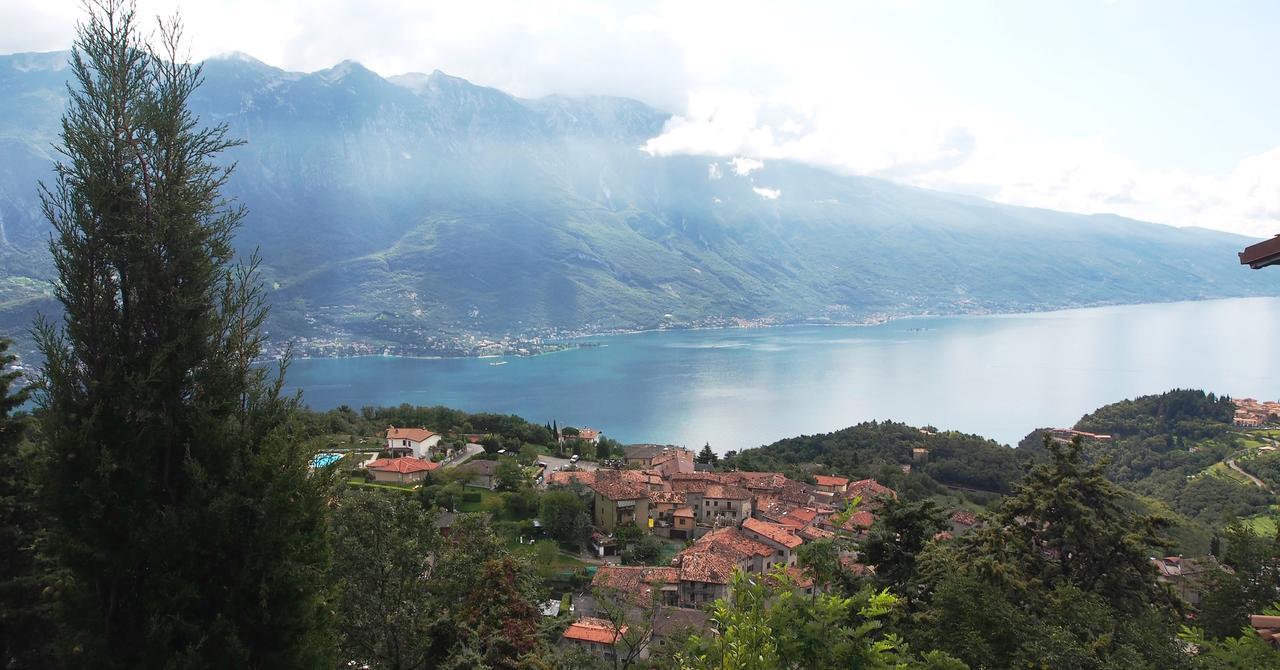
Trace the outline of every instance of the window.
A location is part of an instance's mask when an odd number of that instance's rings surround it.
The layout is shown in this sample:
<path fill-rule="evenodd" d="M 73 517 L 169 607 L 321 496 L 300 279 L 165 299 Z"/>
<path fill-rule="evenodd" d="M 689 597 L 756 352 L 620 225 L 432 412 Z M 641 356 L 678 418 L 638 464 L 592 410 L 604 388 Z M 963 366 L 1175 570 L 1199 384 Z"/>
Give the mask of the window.
<path fill-rule="evenodd" d="M 402 446 L 406 446 L 406 447 L 410 446 L 410 441 L 407 439 L 403 439 L 402 442 Z"/>

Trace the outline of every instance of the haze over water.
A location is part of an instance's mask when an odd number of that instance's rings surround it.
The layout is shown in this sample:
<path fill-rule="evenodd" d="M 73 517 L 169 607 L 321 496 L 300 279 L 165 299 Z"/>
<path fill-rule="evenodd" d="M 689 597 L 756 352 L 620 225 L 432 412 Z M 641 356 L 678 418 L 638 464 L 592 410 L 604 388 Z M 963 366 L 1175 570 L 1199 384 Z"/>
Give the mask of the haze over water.
<path fill-rule="evenodd" d="M 1129 397 L 1191 387 L 1239 397 L 1280 398 L 1280 362 L 1272 353 L 1280 339 L 1280 297 L 1108 307 L 1021 315 L 920 318 L 862 327 L 801 327 L 654 332 L 584 339 L 599 346 L 528 358 L 426 360 L 389 357 L 297 360 L 289 371 L 289 382 L 313 408 L 396 404 L 443 405 L 471 411 L 516 413 L 532 421 L 594 427 L 623 442 L 675 443 L 696 447 L 708 442 L 719 452 L 756 446 L 789 436 L 831 431 L 863 421 L 889 419 L 975 433 L 1012 445 L 1038 426 L 1067 426 L 1096 407 Z"/>

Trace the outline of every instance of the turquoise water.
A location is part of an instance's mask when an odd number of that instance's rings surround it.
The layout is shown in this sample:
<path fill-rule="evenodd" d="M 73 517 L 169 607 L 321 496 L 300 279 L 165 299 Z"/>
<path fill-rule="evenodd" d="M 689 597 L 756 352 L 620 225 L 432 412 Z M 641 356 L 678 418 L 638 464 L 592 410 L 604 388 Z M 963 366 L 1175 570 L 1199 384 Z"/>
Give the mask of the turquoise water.
<path fill-rule="evenodd" d="M 834 430 L 865 420 L 888 419 L 977 433 L 1012 445 L 1037 426 L 1068 425 L 1098 406 L 1129 397 L 1181 387 L 1203 388 L 1226 395 L 1280 398 L 1280 359 L 1273 355 L 1280 338 L 1280 298 L 1253 298 L 1074 310 L 1038 314 L 907 319 L 874 326 L 653 332 L 588 339 L 599 346 L 529 358 L 424 360 L 387 357 L 298 360 L 290 369 L 289 381 L 314 408 L 410 403 L 519 414 L 533 421 L 595 427 L 624 442 L 659 442 L 700 446 L 707 441 L 719 452 L 767 443 L 783 437 Z"/>

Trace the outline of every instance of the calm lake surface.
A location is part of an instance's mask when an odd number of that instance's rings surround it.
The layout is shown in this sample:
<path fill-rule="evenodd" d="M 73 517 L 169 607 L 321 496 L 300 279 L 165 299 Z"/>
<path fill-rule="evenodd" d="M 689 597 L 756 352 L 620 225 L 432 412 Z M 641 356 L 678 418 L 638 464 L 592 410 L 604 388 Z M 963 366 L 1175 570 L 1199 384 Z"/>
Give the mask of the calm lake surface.
<path fill-rule="evenodd" d="M 761 445 L 784 437 L 830 431 L 867 420 L 886 419 L 975 433 L 1012 445 L 1038 426 L 1067 426 L 1096 407 L 1122 399 L 1182 387 L 1201 388 L 1225 395 L 1280 398 L 1280 362 L 1272 353 L 1280 343 L 1280 297 L 1082 309 L 1025 315 L 919 318 L 861 327 L 801 327 L 657 332 L 586 339 L 599 346 L 534 357 L 429 360 L 388 357 L 296 360 L 288 379 L 312 407 L 413 404 L 518 414 L 532 421 L 594 427 L 623 442 L 677 443 L 697 447 L 708 441 L 718 452 Z"/>

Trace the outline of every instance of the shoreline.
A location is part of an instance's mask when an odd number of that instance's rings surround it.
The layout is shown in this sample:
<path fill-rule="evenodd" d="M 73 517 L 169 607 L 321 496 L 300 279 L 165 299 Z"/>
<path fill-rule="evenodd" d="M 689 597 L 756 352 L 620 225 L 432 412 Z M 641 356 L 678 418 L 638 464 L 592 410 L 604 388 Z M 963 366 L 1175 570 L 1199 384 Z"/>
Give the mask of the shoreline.
<path fill-rule="evenodd" d="M 331 360 L 373 358 L 393 358 L 411 360 L 463 360 L 533 358 L 607 345 L 581 346 L 578 342 L 599 338 L 667 332 L 716 331 L 742 331 L 808 327 L 846 328 L 882 326 L 893 322 L 942 318 L 1011 318 L 1091 310 L 1159 305 L 1191 304 L 1243 300 L 1278 300 L 1280 295 L 1272 296 L 1245 296 L 1183 300 L 1156 301 L 1136 303 L 1103 303 L 1008 312 L 984 311 L 949 313 L 929 313 L 873 317 L 861 321 L 833 322 L 829 321 L 815 322 L 764 323 L 747 325 L 704 325 L 612 330 L 555 338 L 551 336 L 528 336 L 540 338 L 546 337 L 564 345 L 556 349 L 525 354 L 513 353 L 495 353 L 451 355 L 422 355 L 402 353 L 295 356 L 290 359 L 290 363 L 311 360 Z M 264 358 L 262 362 L 280 361 L 279 357 Z"/>

